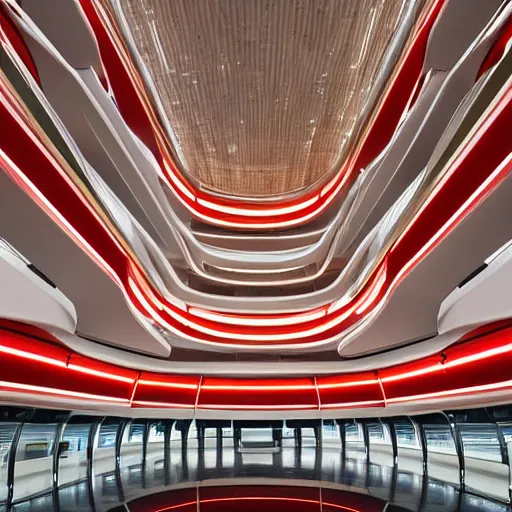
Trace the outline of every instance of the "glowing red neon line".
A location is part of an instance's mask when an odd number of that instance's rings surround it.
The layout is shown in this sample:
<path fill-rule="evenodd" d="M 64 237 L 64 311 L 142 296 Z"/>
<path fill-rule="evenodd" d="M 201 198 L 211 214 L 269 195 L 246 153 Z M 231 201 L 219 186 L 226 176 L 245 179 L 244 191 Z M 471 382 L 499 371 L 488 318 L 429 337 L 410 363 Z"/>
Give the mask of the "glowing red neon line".
<path fill-rule="evenodd" d="M 203 404 L 205 405 L 199 403 L 197 407 L 198 409 L 229 410 L 288 410 L 303 409 L 301 410 L 310 409 L 316 409 L 318 404 L 295 404 L 273 405 L 235 405 L 213 404 Z"/>
<path fill-rule="evenodd" d="M 436 392 L 412 395 L 401 397 L 388 398 L 387 403 L 393 403 L 425 400 L 431 398 L 440 398 L 463 394 L 470 394 L 480 392 L 507 388 L 512 386 L 512 380 L 483 385 L 479 385 Z"/>
<path fill-rule="evenodd" d="M 132 384 L 135 382 L 135 378 L 132 378 L 114 374 L 93 369 L 71 363 L 68 366 L 69 369 L 96 376 L 102 377 L 104 378 Z"/>
<path fill-rule="evenodd" d="M 338 409 L 356 407 L 372 406 L 379 405 L 385 405 L 385 398 L 377 400 L 362 401 L 356 402 L 344 402 L 336 403 L 322 404 L 320 409 Z"/>
<path fill-rule="evenodd" d="M 51 358 L 38 354 L 27 352 L 22 350 L 0 345 L 0 352 L 3 353 L 17 356 L 23 358 L 41 362 L 64 368 L 66 367 L 66 362 Z"/>
<path fill-rule="evenodd" d="M 189 409 L 194 409 L 194 405 L 188 404 L 175 403 L 161 402 L 151 401 L 133 400 L 131 404 L 150 407 L 163 408 L 174 408 L 178 409 L 182 408 Z"/>
<path fill-rule="evenodd" d="M 141 384 L 150 386 L 165 387 L 196 390 L 198 388 L 198 384 L 192 384 L 172 382 L 162 381 L 156 381 L 141 379 L 138 381 L 140 385 Z"/>
<path fill-rule="evenodd" d="M 12 389 L 16 391 L 20 390 L 25 391 L 32 391 L 45 394 L 49 394 L 72 397 L 73 398 L 81 398 L 101 401 L 114 402 L 129 405 L 129 399 L 106 396 L 66 390 L 41 386 L 29 385 L 20 383 L 16 383 L 4 381 L 0 381 L 0 388 L 5 388 Z"/>
<path fill-rule="evenodd" d="M 220 498 L 200 499 L 198 504 L 216 503 L 234 501 L 282 501 L 298 503 L 316 504 L 319 505 L 322 503 L 318 500 L 282 497 L 260 497 L 232 497 Z M 155 512 L 164 512 L 194 505 L 197 505 L 197 501 L 191 501 L 180 504 L 174 505 L 156 510 Z M 360 512 L 359 510 L 341 505 L 327 502 L 322 502 L 323 505 L 328 507 L 335 508 L 349 512 Z"/>

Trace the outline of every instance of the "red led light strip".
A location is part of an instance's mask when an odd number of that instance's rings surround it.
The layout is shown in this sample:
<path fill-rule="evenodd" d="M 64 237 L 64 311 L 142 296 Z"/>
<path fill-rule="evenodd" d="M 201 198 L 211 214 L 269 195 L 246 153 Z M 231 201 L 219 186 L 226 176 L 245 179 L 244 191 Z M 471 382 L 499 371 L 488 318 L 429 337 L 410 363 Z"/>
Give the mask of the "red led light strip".
<path fill-rule="evenodd" d="M 179 336 L 201 343 L 220 343 L 237 346 L 264 343 L 270 346 L 293 344 L 323 344 L 335 338 L 361 317 L 366 310 L 381 303 L 407 272 L 441 240 L 467 212 L 507 175 L 511 168 L 510 141 L 502 137 L 512 120 L 510 105 L 512 90 L 504 95 L 459 155 L 433 193 L 423 205 L 416 217 L 405 230 L 387 257 L 386 261 L 357 300 L 338 309 L 335 304 L 309 312 L 283 315 L 230 315 L 200 311 L 200 316 L 195 316 L 196 307 L 184 311 L 156 296 L 135 265 L 92 208 L 84 199 L 56 161 L 32 132 L 8 89 L 0 82 L 4 123 L 13 122 L 2 138 L 2 144 L 9 152 L 13 151 L 27 163 L 22 168 L 31 171 L 30 175 L 22 170 L 0 149 L 0 156 L 4 169 L 115 281 L 135 307 L 164 327 Z M 65 200 L 65 215 L 46 197 L 52 195 L 55 201 L 63 202 L 64 191 L 69 189 L 81 199 L 85 215 L 78 216 L 78 204 Z M 100 234 L 108 244 L 108 250 L 104 243 L 102 254 L 72 225 L 80 225 L 83 231 L 85 220 L 92 215 L 94 225 L 85 230 L 98 246 Z M 430 212 L 433 208 L 440 227 L 432 234 L 432 225 L 425 227 L 417 235 L 417 223 L 431 217 Z M 41 166 L 53 171 L 55 181 L 48 180 L 49 172 L 43 181 L 41 173 L 34 173 L 34 160 L 37 156 Z M 442 200 L 447 188 L 459 194 L 459 202 Z M 34 144 L 38 153 L 27 152 L 22 149 Z M 460 187 L 472 194 L 461 198 Z M 439 204 L 444 204 L 444 218 L 440 214 Z M 289 325 L 295 317 L 305 321 Z M 131 271 L 131 276 L 126 276 L 126 264 Z M 60 194 L 55 179 L 61 182 Z M 233 325 L 238 317 L 242 325 Z M 424 240 L 430 233 L 431 237 L 425 245 Z M 473 170 L 468 178 L 467 168 Z M 481 159 L 475 162 L 474 153 Z M 416 244 L 416 253 L 410 251 Z M 276 325 L 271 324 L 275 317 Z M 254 318 L 256 325 L 250 323 Z M 504 161 L 498 161 L 504 155 Z"/>
<path fill-rule="evenodd" d="M 454 345 L 437 355 L 421 360 L 384 369 L 375 369 L 375 379 L 367 378 L 371 372 L 302 378 L 223 379 L 214 377 L 182 376 L 142 372 L 140 380 L 136 371 L 78 356 L 67 350 L 30 337 L 0 329 L 0 351 L 4 363 L 0 390 L 18 393 L 27 393 L 114 404 L 135 408 L 143 407 L 199 410 L 203 409 L 261 411 L 321 409 L 326 410 L 353 408 L 386 407 L 392 404 L 410 404 L 422 401 L 508 390 L 512 389 L 509 369 L 512 363 L 512 325 Z"/>
<path fill-rule="evenodd" d="M 336 338 L 370 309 L 378 307 L 405 276 L 455 225 L 470 210 L 507 175 L 511 168 L 510 141 L 502 136 L 511 122 L 510 91 L 502 98 L 450 168 L 436 190 L 423 205 L 414 222 L 410 223 L 389 254 L 385 262 L 356 300 L 339 309 L 336 303 L 308 312 L 277 315 L 241 315 L 212 312 L 198 308 L 188 308 L 184 311 L 160 298 L 151 289 L 142 274 L 94 210 L 80 194 L 77 188 L 33 132 L 20 109 L 4 84 L 0 84 L 3 94 L 4 122 L 13 121 L 12 130 L 3 130 L 2 144 L 8 152 L 16 150 L 25 163 L 23 170 L 32 170 L 45 167 L 49 173 L 26 173 L 0 148 L 0 156 L 4 169 L 89 255 L 117 284 L 134 307 L 176 335 L 203 344 L 223 344 L 237 347 L 251 345 L 263 348 L 307 344 L 311 346 L 324 344 Z M 68 201 L 65 191 L 70 189 L 80 200 L 80 204 Z M 431 210 L 438 222 L 425 227 L 425 220 L 432 217 Z M 23 150 L 32 144 L 36 146 L 37 153 Z M 466 190 L 469 197 L 461 197 L 460 189 Z M 475 162 L 473 154 L 486 156 Z M 502 142 L 501 147 L 496 148 L 495 141 Z M 54 181 L 46 179 L 53 173 Z M 444 199 L 443 195 L 451 197 L 449 202 Z M 33 160 L 40 156 L 36 166 Z M 53 195 L 53 202 L 46 197 Z M 83 214 L 77 210 L 83 206 Z M 126 276 L 127 265 L 130 275 Z M 86 222 L 92 216 L 87 227 Z M 94 245 L 87 240 L 94 240 Z"/>
<path fill-rule="evenodd" d="M 349 507 L 333 503 L 326 502 L 322 502 L 318 500 L 285 497 L 263 497 L 259 496 L 257 497 L 230 497 L 222 498 L 200 499 L 198 504 L 220 503 L 227 502 L 250 501 L 272 501 L 294 503 L 301 503 L 317 505 L 322 505 L 328 507 L 346 511 L 349 512 L 360 512 L 360 510 Z M 174 505 L 167 507 L 158 509 L 154 512 L 164 512 L 181 508 L 197 505 L 197 501 L 189 501 L 181 504 Z"/>

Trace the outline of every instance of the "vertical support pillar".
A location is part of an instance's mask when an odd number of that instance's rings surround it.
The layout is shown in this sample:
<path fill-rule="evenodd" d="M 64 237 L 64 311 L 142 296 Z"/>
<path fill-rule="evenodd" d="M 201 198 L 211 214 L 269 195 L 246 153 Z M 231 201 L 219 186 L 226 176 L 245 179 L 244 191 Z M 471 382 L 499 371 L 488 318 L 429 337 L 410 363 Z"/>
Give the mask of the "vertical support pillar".
<path fill-rule="evenodd" d="M 67 422 L 57 424 L 55 439 L 52 451 L 52 488 L 53 502 L 55 510 L 60 510 L 59 497 L 58 485 L 59 475 L 59 461 L 61 453 L 62 445 L 62 439 L 64 430 Z"/>
<path fill-rule="evenodd" d="M 148 443 L 150 427 L 150 421 L 146 419 L 142 436 L 142 458 L 141 471 L 141 475 L 142 489 L 146 488 L 146 475 L 147 463 Z"/>
<path fill-rule="evenodd" d="M 460 492 L 463 493 L 465 489 L 465 464 L 464 449 L 461 435 L 460 430 L 453 417 L 443 413 L 447 420 L 454 442 L 457 454 L 459 465 L 459 472 Z"/>
<path fill-rule="evenodd" d="M 170 485 L 170 458 L 171 440 L 171 436 L 172 428 L 174 421 L 170 420 L 165 423 L 164 432 L 164 477 L 165 485 Z"/>
<path fill-rule="evenodd" d="M 320 420 L 319 424 L 314 427 L 314 432 L 316 445 L 315 458 L 315 473 L 317 476 L 317 478 L 321 480 L 322 465 L 323 449 L 323 420 Z"/>
<path fill-rule="evenodd" d="M 14 478 L 15 468 L 16 454 L 20 439 L 22 430 L 25 423 L 21 422 L 16 428 L 14 433 L 9 452 L 7 466 L 7 485 L 8 489 L 7 493 L 6 508 L 7 510 L 11 510 L 14 493 Z"/>
<path fill-rule="evenodd" d="M 422 479 L 422 489 L 420 497 L 419 510 L 422 511 L 425 505 L 427 497 L 429 480 L 428 475 L 428 450 L 425 432 L 422 424 L 410 418 L 409 419 L 414 429 L 420 445 L 422 453 L 423 478 Z"/>
<path fill-rule="evenodd" d="M 205 432 L 206 428 L 205 427 L 202 423 L 198 423 L 197 426 L 197 432 L 198 450 L 202 451 L 204 455 L 205 443 Z"/>
<path fill-rule="evenodd" d="M 506 465 L 510 465 L 510 458 L 508 453 L 507 444 L 505 440 L 501 425 L 498 423 L 496 425 L 498 438 L 502 460 L 502 463 Z"/>
<path fill-rule="evenodd" d="M 198 475 L 198 479 L 202 481 L 205 469 L 205 435 L 206 427 L 205 423 L 196 420 L 196 427 L 198 447 L 198 469 L 197 467 Z"/>
<path fill-rule="evenodd" d="M 188 437 L 189 431 L 192 421 L 190 420 L 178 420 L 176 423 L 176 429 L 181 432 L 181 457 L 183 478 L 188 480 L 188 460 L 187 456 L 188 448 Z"/>
<path fill-rule="evenodd" d="M 236 426 L 236 422 L 233 422 L 234 451 L 234 476 L 237 477 L 242 466 L 242 456 L 240 451 L 241 445 L 242 434 L 242 430 L 240 427 Z"/>
<path fill-rule="evenodd" d="M 223 431 L 222 427 L 217 427 L 216 432 L 216 462 L 217 468 L 222 469 L 223 465 Z"/>
<path fill-rule="evenodd" d="M 295 429 L 295 463 L 297 468 L 302 468 L 302 428 L 300 427 Z"/>
<path fill-rule="evenodd" d="M 507 442 L 507 455 L 509 463 L 509 501 L 511 505 L 512 503 L 512 466 L 509 461 L 512 461 L 512 441 Z"/>
<path fill-rule="evenodd" d="M 235 451 L 237 451 L 240 447 L 241 439 L 242 435 L 242 431 L 240 427 L 234 427 L 234 439 Z"/>
<path fill-rule="evenodd" d="M 181 446 L 182 456 L 185 456 L 187 452 L 188 448 L 188 437 L 190 425 L 187 426 L 181 429 Z"/>
<path fill-rule="evenodd" d="M 398 472 L 398 447 L 395 423 L 391 419 L 386 425 L 388 429 L 390 437 L 392 449 L 393 465 L 392 479 L 390 493 L 390 501 L 394 503 L 395 497 Z"/>
<path fill-rule="evenodd" d="M 299 427 L 294 429 L 295 445 L 295 446 L 300 452 L 302 445 L 302 428 Z"/>
<path fill-rule="evenodd" d="M 363 437 L 363 441 L 365 454 L 366 470 L 365 486 L 368 490 L 370 483 L 370 443 L 369 430 L 369 426 L 367 422 L 362 422 Z"/>
<path fill-rule="evenodd" d="M 282 446 L 282 427 L 280 428 L 273 428 L 272 431 L 272 436 L 274 443 L 275 446 L 281 448 Z"/>
<path fill-rule="evenodd" d="M 130 420 L 121 420 L 116 433 L 115 450 L 115 469 L 116 481 L 118 492 L 119 500 L 124 503 L 124 490 L 122 485 L 121 470 L 121 448 L 124 435 L 126 429 L 130 424 Z"/>
<path fill-rule="evenodd" d="M 92 423 L 89 431 L 87 449 L 87 475 L 88 489 L 89 499 L 92 511 L 95 512 L 94 489 L 94 471 L 93 467 L 94 447 L 94 443 L 99 429 L 103 420 L 101 419 L 97 421 Z"/>
<path fill-rule="evenodd" d="M 345 464 L 346 456 L 347 452 L 346 443 L 346 425 L 344 420 L 337 420 L 338 425 L 339 429 L 341 446 L 342 454 L 342 466 L 346 465 Z"/>
<path fill-rule="evenodd" d="M 316 445 L 317 448 L 321 446 L 322 442 L 323 424 L 322 420 L 320 420 L 320 424 L 315 426 L 314 428 L 314 432 Z"/>
<path fill-rule="evenodd" d="M 370 447 L 369 428 L 368 423 L 365 422 L 364 421 L 362 425 L 363 429 L 363 440 L 365 455 L 367 467 L 369 467 L 370 463 Z"/>
<path fill-rule="evenodd" d="M 422 453 L 423 473 L 428 475 L 428 451 L 426 437 L 424 429 L 422 424 L 415 421 L 411 419 L 411 423 L 412 423 L 416 433 L 421 449 Z"/>

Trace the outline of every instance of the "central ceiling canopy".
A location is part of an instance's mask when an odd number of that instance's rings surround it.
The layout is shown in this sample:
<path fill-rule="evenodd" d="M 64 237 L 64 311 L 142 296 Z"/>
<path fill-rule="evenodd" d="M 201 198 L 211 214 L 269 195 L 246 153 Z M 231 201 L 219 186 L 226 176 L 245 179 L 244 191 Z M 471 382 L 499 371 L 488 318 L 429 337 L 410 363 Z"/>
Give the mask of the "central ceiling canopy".
<path fill-rule="evenodd" d="M 410 4 L 407 0 L 191 0 L 109 0 L 119 24 L 149 87 L 181 168 L 204 187 L 223 194 L 247 197 L 265 197 L 296 192 L 317 182 L 339 167 L 356 133 L 358 124 L 382 65 L 384 55 L 402 17 Z"/>

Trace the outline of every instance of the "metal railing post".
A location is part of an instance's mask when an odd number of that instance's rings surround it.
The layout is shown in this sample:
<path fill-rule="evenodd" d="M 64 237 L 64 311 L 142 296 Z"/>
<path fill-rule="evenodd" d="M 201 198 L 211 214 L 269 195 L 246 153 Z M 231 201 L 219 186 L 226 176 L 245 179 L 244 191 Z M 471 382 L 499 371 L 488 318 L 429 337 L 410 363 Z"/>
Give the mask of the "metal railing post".
<path fill-rule="evenodd" d="M 104 418 L 100 420 L 92 423 L 89 431 L 87 449 L 87 473 L 88 491 L 89 499 L 92 511 L 95 511 L 94 488 L 94 478 L 93 463 L 94 445 L 96 437 L 102 422 Z"/>
<path fill-rule="evenodd" d="M 11 510 L 14 493 L 14 478 L 16 455 L 17 450 L 21 436 L 21 433 L 25 422 L 21 422 L 17 427 L 13 435 L 8 457 L 7 470 L 7 485 L 8 489 L 7 494 L 6 507 L 8 511 Z"/>

